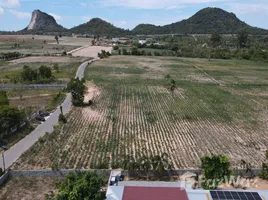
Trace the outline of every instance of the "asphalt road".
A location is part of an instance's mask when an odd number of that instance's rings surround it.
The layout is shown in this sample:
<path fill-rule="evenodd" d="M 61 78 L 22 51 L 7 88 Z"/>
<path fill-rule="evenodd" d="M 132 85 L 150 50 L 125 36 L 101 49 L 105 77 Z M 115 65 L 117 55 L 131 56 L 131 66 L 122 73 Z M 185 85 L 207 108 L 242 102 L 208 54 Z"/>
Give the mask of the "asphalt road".
<path fill-rule="evenodd" d="M 11 148 L 4 152 L 5 164 L 6 168 L 10 167 L 16 160 L 38 140 L 38 138 L 43 137 L 47 132 L 52 134 L 53 130 L 53 126 L 57 124 L 58 124 L 58 117 L 60 113 L 60 108 L 58 107 L 54 113 L 43 123 L 38 126 L 37 128 L 24 138 L 14 145 Z M 95 60 L 85 62 L 81 64 L 77 71 L 76 76 L 76 77 L 83 78 L 85 69 L 88 65 L 89 64 L 95 61 L 99 60 L 99 58 L 93 59 Z M 64 114 L 69 113 L 68 112 L 71 108 L 72 105 L 71 100 L 71 94 L 68 94 L 65 100 L 62 105 L 63 111 Z M 3 168 L 3 163 L 2 156 L 0 156 L 0 168 Z"/>

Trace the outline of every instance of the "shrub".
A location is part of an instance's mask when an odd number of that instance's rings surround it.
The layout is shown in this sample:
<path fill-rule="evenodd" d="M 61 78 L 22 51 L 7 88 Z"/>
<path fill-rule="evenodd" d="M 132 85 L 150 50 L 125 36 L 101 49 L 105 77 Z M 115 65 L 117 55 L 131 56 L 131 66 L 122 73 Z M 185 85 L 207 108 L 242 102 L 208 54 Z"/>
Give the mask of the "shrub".
<path fill-rule="evenodd" d="M 59 122 L 61 122 L 65 124 L 66 122 L 67 124 L 67 120 L 65 116 L 63 115 L 65 114 L 60 113 L 59 118 L 58 117 Z"/>

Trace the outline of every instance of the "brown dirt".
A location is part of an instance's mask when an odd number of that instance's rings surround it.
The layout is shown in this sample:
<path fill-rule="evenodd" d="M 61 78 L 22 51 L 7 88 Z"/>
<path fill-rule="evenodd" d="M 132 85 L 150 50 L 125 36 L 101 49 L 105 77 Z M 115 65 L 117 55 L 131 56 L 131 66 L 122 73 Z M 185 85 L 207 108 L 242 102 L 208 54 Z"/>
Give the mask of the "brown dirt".
<path fill-rule="evenodd" d="M 64 178 L 60 177 L 24 177 L 22 176 L 20 177 L 13 178 L 7 182 L 4 186 L 0 187 L 0 194 L 1 200 L 36 200 L 36 199 L 40 200 L 44 200 L 45 198 L 44 194 L 49 194 L 51 190 L 55 193 L 59 192 L 58 191 L 55 184 L 64 180 Z"/>
<path fill-rule="evenodd" d="M 112 47 L 108 47 L 96 46 L 91 46 L 87 47 L 83 49 L 77 51 L 71 54 L 74 56 L 81 57 L 97 57 L 99 52 L 100 54 L 101 50 L 103 50 L 111 52 L 112 51 Z"/>

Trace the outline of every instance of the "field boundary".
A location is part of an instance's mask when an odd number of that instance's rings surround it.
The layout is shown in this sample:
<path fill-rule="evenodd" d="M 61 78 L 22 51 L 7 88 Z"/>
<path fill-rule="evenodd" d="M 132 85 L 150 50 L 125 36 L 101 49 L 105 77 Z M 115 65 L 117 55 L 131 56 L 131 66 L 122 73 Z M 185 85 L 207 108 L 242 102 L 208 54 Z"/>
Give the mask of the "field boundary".
<path fill-rule="evenodd" d="M 71 54 L 77 51 L 81 50 L 90 46 L 92 45 L 88 45 L 86 46 L 80 47 L 76 49 L 72 50 L 66 53 L 68 54 L 66 55 Z"/>

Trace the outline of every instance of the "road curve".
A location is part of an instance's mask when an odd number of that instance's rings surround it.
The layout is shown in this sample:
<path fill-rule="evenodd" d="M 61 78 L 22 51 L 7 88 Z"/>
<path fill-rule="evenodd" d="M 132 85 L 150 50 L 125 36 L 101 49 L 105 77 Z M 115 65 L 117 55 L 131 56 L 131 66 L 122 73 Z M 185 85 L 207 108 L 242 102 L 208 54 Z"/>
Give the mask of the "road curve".
<path fill-rule="evenodd" d="M 24 138 L 14 145 L 4 153 L 5 163 L 6 168 L 10 167 L 16 160 L 38 140 L 38 138 L 43 137 L 47 132 L 52 134 L 53 130 L 53 126 L 57 124 L 58 124 L 58 117 L 60 113 L 60 108 L 58 107 L 54 113 L 47 119 L 47 121 L 39 125 L 37 128 Z M 95 61 L 99 60 L 99 58 L 95 58 L 95 59 L 85 62 L 79 66 L 78 71 L 77 69 L 76 77 L 80 78 L 80 79 L 84 77 L 84 71 L 87 66 L 91 63 Z M 67 96 L 65 100 L 62 105 L 63 111 L 64 114 L 68 113 L 71 108 L 72 105 L 71 100 L 71 94 L 67 94 Z M 0 168 L 3 168 L 3 163 L 2 156 L 0 156 Z"/>

